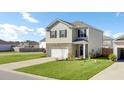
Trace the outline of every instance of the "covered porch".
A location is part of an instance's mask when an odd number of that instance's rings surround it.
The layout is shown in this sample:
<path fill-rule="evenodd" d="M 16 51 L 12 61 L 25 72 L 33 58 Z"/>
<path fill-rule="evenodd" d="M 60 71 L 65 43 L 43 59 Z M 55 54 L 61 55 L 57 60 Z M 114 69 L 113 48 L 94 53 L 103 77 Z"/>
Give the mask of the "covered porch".
<path fill-rule="evenodd" d="M 74 55 L 76 56 L 74 57 L 79 57 L 77 58 L 83 57 L 84 59 L 88 57 L 88 42 L 83 40 L 84 41 L 79 41 L 73 42 L 73 50 L 72 50 Z"/>

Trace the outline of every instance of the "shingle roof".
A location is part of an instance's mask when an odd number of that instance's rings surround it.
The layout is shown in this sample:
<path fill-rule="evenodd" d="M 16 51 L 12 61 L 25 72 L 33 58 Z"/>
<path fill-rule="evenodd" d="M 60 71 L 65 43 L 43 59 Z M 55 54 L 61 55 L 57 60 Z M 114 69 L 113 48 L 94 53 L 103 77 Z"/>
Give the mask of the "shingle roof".
<path fill-rule="evenodd" d="M 46 41 L 46 38 L 43 38 L 43 39 L 39 41 L 42 42 Z"/>
<path fill-rule="evenodd" d="M 124 34 L 120 35 L 120 36 L 115 39 L 117 40 L 124 40 Z"/>
<path fill-rule="evenodd" d="M 82 41 L 86 41 L 87 43 L 87 40 L 85 39 L 76 39 L 72 42 Z"/>
<path fill-rule="evenodd" d="M 85 27 L 89 27 L 97 30 L 102 31 L 102 30 L 96 28 L 86 23 L 81 21 L 77 21 L 72 23 L 59 19 L 58 19 L 56 20 L 50 24 L 48 25 L 47 29 L 53 25 L 54 24 L 58 22 L 60 22 L 64 23 L 69 26 L 72 27 L 77 28 L 84 27 L 85 24 Z"/>

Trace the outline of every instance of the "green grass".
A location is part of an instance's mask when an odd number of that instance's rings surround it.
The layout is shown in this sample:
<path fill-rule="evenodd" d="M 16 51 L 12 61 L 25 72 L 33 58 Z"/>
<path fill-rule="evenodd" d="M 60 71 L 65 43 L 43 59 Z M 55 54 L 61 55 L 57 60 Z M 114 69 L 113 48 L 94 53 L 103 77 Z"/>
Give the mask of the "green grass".
<path fill-rule="evenodd" d="M 21 52 L 9 51 L 5 52 L 7 51 L 4 52 L 0 51 L 0 54 L 20 54 L 24 53 L 22 54 L 33 53 L 43 53 L 41 52 Z"/>
<path fill-rule="evenodd" d="M 10 55 L 0 56 L 0 64 L 10 63 L 13 62 L 17 62 L 31 59 L 40 58 L 47 56 L 46 55 L 42 53 L 38 54 L 25 54 L 24 56 L 24 54 Z"/>
<path fill-rule="evenodd" d="M 55 61 L 42 64 L 38 65 L 31 66 L 18 69 L 16 70 L 18 71 L 34 74 L 48 77 L 57 79 L 66 80 L 86 80 L 90 78 L 104 69 L 113 64 L 113 62 L 108 62 L 108 60 L 107 59 L 99 58 L 100 59 L 95 59 L 97 60 L 95 64 L 94 60 L 86 61 L 81 60 L 69 61 Z"/>

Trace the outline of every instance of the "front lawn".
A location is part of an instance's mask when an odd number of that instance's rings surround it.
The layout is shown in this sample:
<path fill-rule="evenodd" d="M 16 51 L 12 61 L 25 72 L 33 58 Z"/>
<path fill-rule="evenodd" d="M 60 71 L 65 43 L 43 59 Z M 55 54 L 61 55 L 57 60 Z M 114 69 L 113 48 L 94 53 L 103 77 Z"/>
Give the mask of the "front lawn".
<path fill-rule="evenodd" d="M 22 61 L 32 59 L 41 58 L 46 56 L 46 55 L 42 53 L 37 53 L 39 54 L 24 54 L 10 55 L 0 56 L 0 64 L 2 64 L 14 62 Z"/>
<path fill-rule="evenodd" d="M 113 62 L 108 62 L 108 60 L 107 59 L 99 58 L 101 59 L 96 59 L 96 62 L 93 61 L 95 60 L 86 61 L 82 60 L 68 61 L 56 61 L 45 63 L 38 65 L 31 66 L 18 69 L 16 70 L 18 71 L 34 74 L 48 77 L 53 78 L 64 80 L 86 80 L 90 78 L 104 69 L 113 64 Z"/>

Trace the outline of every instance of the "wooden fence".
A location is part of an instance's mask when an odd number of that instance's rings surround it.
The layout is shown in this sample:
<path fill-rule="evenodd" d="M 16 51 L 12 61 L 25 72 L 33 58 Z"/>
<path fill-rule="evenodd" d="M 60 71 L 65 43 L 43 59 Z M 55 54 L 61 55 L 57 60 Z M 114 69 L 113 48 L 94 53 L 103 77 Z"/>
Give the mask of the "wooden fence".
<path fill-rule="evenodd" d="M 113 49 L 111 48 L 102 48 L 102 56 L 107 56 L 112 53 L 113 53 Z"/>

